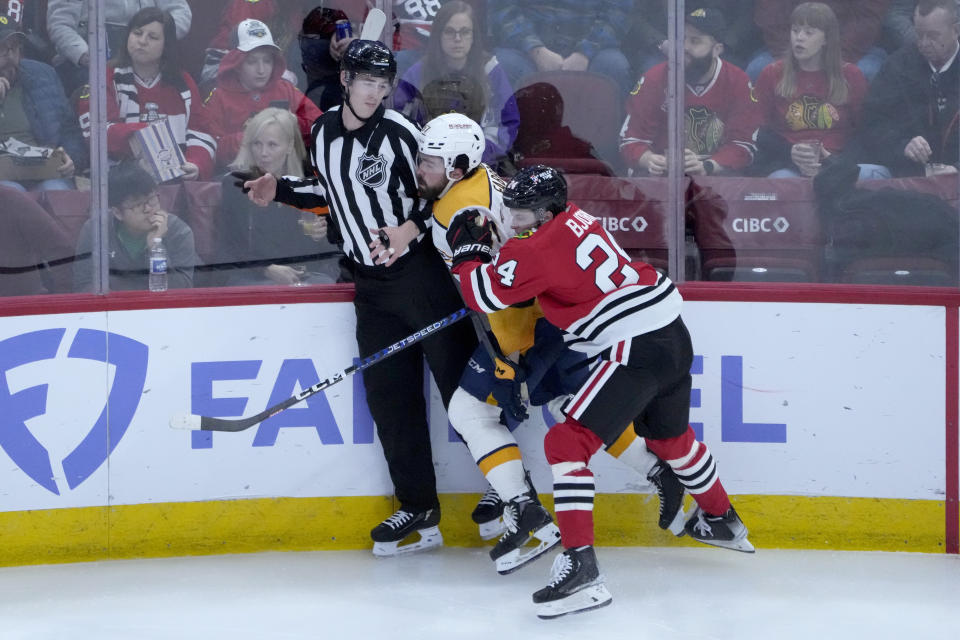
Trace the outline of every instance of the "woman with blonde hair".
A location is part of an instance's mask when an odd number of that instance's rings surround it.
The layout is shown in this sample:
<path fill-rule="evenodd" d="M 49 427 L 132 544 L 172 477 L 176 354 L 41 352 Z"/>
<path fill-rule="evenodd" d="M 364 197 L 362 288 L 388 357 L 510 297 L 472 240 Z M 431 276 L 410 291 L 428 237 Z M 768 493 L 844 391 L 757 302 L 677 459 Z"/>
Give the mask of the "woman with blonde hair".
<path fill-rule="evenodd" d="M 819 172 L 821 159 L 843 150 L 852 138 L 859 123 L 867 85 L 864 75 L 856 65 L 842 61 L 839 22 L 830 6 L 820 2 L 805 2 L 798 5 L 791 14 L 790 48 L 783 58 L 765 67 L 757 79 L 754 92 L 761 116 L 757 142 L 758 156 L 755 165 L 773 177 L 814 176 Z M 883 168 L 876 165 L 861 165 L 861 179 L 890 177 Z"/>
<path fill-rule="evenodd" d="M 220 263 L 229 270 L 227 284 L 247 285 L 266 284 L 300 285 L 337 282 L 339 274 L 339 250 L 326 240 L 326 216 L 303 215 L 297 210 L 274 202 L 265 208 L 254 205 L 243 192 L 234 186 L 235 178 L 229 174 L 223 178 L 220 246 Z M 261 174 L 304 177 L 305 151 L 296 115 L 285 109 L 271 107 L 257 113 L 245 125 L 239 152 L 230 166 L 231 170 Z"/>

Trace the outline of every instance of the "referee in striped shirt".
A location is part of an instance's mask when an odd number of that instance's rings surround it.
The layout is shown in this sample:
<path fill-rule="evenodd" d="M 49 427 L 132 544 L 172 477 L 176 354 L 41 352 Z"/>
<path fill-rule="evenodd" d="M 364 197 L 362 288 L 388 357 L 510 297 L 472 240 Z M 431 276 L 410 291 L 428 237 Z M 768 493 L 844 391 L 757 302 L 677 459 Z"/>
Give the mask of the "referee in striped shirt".
<path fill-rule="evenodd" d="M 264 206 L 273 199 L 305 210 L 328 204 L 335 229 L 342 238 L 345 262 L 355 281 L 356 336 L 361 357 L 366 357 L 462 307 L 462 301 L 427 231 L 431 217 L 429 210 L 421 212 L 416 180 L 417 129 L 400 114 L 382 105 L 392 89 L 397 67 L 392 52 L 378 41 L 352 40 L 340 63 L 344 103 L 324 113 L 313 125 L 312 161 L 315 177 L 307 179 L 275 178 L 269 174 L 243 184 L 252 201 Z M 478 341 L 469 324 L 459 323 L 363 372 L 368 405 L 377 427 L 400 510 L 371 531 L 376 553 L 385 554 L 411 532 L 435 528 L 440 516 L 424 396 L 422 359 L 425 355 L 446 407 Z M 389 248 L 382 245 L 377 237 L 381 229 L 389 238 Z"/>

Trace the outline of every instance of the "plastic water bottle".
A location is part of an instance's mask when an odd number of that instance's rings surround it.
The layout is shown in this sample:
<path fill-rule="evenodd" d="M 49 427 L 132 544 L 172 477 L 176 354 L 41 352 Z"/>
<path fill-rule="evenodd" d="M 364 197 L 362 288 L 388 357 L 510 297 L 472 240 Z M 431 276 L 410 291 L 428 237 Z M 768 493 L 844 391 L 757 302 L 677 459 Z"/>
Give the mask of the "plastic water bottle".
<path fill-rule="evenodd" d="M 153 245 L 150 249 L 149 262 L 148 289 L 152 292 L 166 291 L 168 288 L 168 276 L 167 274 L 168 262 L 167 252 L 160 237 L 153 238 Z"/>

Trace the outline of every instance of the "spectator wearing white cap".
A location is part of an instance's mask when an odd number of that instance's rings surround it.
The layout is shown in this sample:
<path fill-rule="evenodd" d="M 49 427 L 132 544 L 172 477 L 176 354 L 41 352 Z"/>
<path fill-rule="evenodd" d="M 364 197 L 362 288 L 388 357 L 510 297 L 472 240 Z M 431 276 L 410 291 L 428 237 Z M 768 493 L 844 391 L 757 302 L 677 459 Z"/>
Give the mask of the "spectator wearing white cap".
<path fill-rule="evenodd" d="M 297 115 L 299 128 L 306 145 L 310 145 L 310 130 L 313 123 L 322 112 L 292 84 L 283 79 L 285 64 L 281 51 L 274 41 L 267 25 L 259 20 L 247 19 L 238 24 L 235 34 L 235 47 L 223 57 L 218 73 L 216 85 L 205 101 L 212 134 L 217 138 L 217 161 L 220 166 L 227 166 L 236 156 L 241 146 L 245 121 L 261 110 L 271 106 L 285 108 Z"/>

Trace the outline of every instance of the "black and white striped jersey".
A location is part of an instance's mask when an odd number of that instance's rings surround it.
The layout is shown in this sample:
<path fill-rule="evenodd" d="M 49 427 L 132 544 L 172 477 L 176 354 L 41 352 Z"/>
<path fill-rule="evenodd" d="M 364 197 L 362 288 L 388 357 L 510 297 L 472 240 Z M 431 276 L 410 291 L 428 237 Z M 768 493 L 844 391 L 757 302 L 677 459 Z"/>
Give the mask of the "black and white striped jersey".
<path fill-rule="evenodd" d="M 344 253 L 360 265 L 374 266 L 369 256 L 369 245 L 374 236 L 369 230 L 387 226 L 398 226 L 412 218 L 424 231 L 427 217 L 421 212 L 415 173 L 418 144 L 417 127 L 396 111 L 382 107 L 359 129 L 350 132 L 344 128 L 339 106 L 328 110 L 312 126 L 312 163 L 316 176 L 304 179 L 285 177 L 279 181 L 276 200 L 303 209 L 313 209 L 324 204 L 328 206 L 342 236 Z M 422 232 L 410 245 L 406 252 L 413 250 L 425 237 Z"/>

